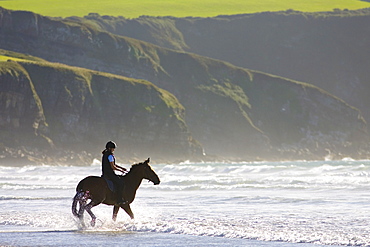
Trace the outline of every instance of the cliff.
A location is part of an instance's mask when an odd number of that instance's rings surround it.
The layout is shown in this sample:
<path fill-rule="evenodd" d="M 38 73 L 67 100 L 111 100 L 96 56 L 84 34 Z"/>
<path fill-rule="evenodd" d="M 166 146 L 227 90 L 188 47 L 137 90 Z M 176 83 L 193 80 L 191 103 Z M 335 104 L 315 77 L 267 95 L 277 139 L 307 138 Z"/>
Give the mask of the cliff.
<path fill-rule="evenodd" d="M 49 163 L 53 162 L 80 165 L 91 162 L 92 158 L 97 157 L 107 141 L 113 138 L 119 145 L 118 154 L 124 155 L 126 159 L 141 159 L 147 156 L 157 160 L 163 160 L 162 156 L 172 161 L 198 156 L 202 154 L 201 146 L 194 140 L 189 132 L 184 120 L 184 109 L 174 96 L 146 81 L 126 78 L 119 76 L 58 64 L 34 62 L 17 62 L 9 61 L 0 63 L 0 103 L 2 111 L 0 113 L 1 137 L 3 149 L 4 163 L 9 162 L 19 163 L 19 160 L 9 160 L 23 156 L 24 162 L 33 161 L 43 163 Z"/>
<path fill-rule="evenodd" d="M 341 99 L 315 86 L 297 81 L 235 66 L 229 63 L 189 53 L 163 48 L 149 43 L 110 33 L 91 23 L 43 17 L 30 12 L 1 10 L 0 21 L 0 48 L 35 56 L 51 61 L 89 69 L 67 67 L 76 72 L 64 74 L 65 69 L 54 69 L 53 75 L 41 66 L 34 63 L 21 63 L 31 77 L 41 101 L 45 95 L 53 95 L 51 99 L 60 94 L 66 99 L 71 98 L 76 92 L 87 92 L 76 97 L 77 101 L 65 100 L 61 107 L 55 102 L 49 106 L 43 105 L 44 111 L 50 114 L 45 120 L 51 124 L 49 137 L 53 142 L 64 143 L 75 142 L 77 148 L 78 140 L 99 140 L 99 146 L 114 133 L 120 133 L 120 140 L 123 144 L 130 143 L 136 144 L 130 150 L 135 157 L 135 148 L 143 153 L 163 154 L 163 158 L 177 156 L 181 159 L 191 158 L 192 154 L 200 154 L 203 147 L 206 154 L 202 159 L 214 158 L 240 160 L 275 159 L 320 159 L 330 153 L 336 158 L 347 156 L 356 158 L 367 157 L 368 141 L 367 125 L 359 111 Z M 133 99 L 146 102 L 147 86 L 137 86 L 135 90 L 118 86 L 117 79 L 101 79 L 93 86 L 86 82 L 101 77 L 106 72 L 114 74 L 106 77 L 113 78 L 123 75 L 129 81 L 147 80 L 156 91 L 169 92 L 162 98 L 174 113 L 166 113 L 167 118 L 159 118 L 163 111 L 146 103 L 141 108 L 131 102 Z M 100 124 L 90 123 L 102 119 L 106 120 L 103 109 L 99 102 L 107 98 L 111 94 L 122 92 L 131 97 L 120 110 L 128 124 L 120 119 L 114 123 L 109 131 L 101 127 L 111 124 L 102 120 Z M 87 105 L 95 110 L 89 116 L 84 116 L 85 98 L 89 100 Z M 66 81 L 86 81 L 85 85 L 75 88 Z M 50 81 L 55 86 L 47 91 L 45 86 L 39 86 L 35 81 L 42 83 Z M 157 126 L 154 131 L 150 127 L 152 122 Z M 158 140 L 162 141 L 164 145 L 157 145 Z M 159 126 L 167 127 L 159 132 Z M 75 113 L 74 107 L 81 110 Z M 98 143 L 91 143 L 95 148 Z M 114 101 L 116 107 L 119 101 Z"/>
<path fill-rule="evenodd" d="M 368 106 L 370 102 L 368 80 L 370 76 L 368 45 L 370 41 L 370 31 L 367 24 L 370 20 L 370 9 L 353 10 L 353 11 L 337 9 L 331 12 L 307 13 L 290 10 L 278 12 L 270 12 L 229 16 L 220 16 L 213 18 L 191 18 L 155 17 L 144 16 L 134 19 L 127 19 L 119 17 L 100 16 L 96 14 L 90 14 L 81 19 L 74 16 L 73 20 L 95 26 L 114 33 L 150 42 L 167 48 L 191 52 L 201 55 L 229 62 L 237 66 L 265 72 L 296 80 L 310 83 L 326 90 L 361 110 L 366 121 L 370 122 L 370 110 Z"/>

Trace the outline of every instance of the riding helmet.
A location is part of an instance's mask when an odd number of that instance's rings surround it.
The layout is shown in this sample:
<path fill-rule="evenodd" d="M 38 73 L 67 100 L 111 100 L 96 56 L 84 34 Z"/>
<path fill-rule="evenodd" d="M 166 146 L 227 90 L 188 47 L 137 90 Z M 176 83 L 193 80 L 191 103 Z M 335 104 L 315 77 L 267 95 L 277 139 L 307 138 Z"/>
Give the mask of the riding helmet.
<path fill-rule="evenodd" d="M 114 143 L 116 142 L 110 141 L 108 143 L 107 141 L 106 148 L 106 149 L 111 148 L 115 148 L 118 146 Z"/>

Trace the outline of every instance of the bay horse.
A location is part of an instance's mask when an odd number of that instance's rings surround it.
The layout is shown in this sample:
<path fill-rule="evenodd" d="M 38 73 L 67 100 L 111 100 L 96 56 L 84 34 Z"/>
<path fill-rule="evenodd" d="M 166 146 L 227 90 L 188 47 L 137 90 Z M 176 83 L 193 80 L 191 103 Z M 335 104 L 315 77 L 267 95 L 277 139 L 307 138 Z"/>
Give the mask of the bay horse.
<path fill-rule="evenodd" d="M 84 226 L 83 219 L 83 215 L 85 210 L 88 212 L 92 219 L 90 225 L 95 226 L 96 217 L 91 210 L 93 207 L 102 203 L 108 205 L 114 205 L 112 218 L 115 222 L 120 207 L 133 219 L 134 217 L 130 205 L 134 200 L 137 191 L 143 179 L 147 179 L 157 185 L 161 182 L 158 176 L 154 171 L 149 164 L 150 158 L 144 161 L 144 162 L 132 165 L 129 172 L 120 178 L 124 180 L 124 185 L 121 197 L 125 199 L 126 203 L 122 205 L 117 203 L 117 192 L 111 192 L 105 179 L 97 176 L 89 176 L 80 181 L 76 188 L 76 194 L 73 199 L 72 210 L 73 215 L 79 218 L 82 225 Z M 77 205 L 79 202 L 79 210 L 77 210 Z M 88 199 L 91 202 L 87 203 Z"/>

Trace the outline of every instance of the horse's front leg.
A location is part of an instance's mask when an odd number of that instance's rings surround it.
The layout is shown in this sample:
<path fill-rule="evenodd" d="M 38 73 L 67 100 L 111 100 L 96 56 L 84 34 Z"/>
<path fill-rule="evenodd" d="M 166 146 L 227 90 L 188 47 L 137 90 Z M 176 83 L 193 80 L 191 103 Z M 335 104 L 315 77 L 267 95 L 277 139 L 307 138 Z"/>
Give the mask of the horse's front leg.
<path fill-rule="evenodd" d="M 112 217 L 113 221 L 116 221 L 117 215 L 120 208 L 119 206 L 115 205 L 114 204 L 113 212 L 113 216 Z"/>
<path fill-rule="evenodd" d="M 132 219 L 134 219 L 134 215 L 131 209 L 129 204 L 127 204 L 129 203 L 125 204 L 122 206 L 121 206 L 130 217 Z"/>

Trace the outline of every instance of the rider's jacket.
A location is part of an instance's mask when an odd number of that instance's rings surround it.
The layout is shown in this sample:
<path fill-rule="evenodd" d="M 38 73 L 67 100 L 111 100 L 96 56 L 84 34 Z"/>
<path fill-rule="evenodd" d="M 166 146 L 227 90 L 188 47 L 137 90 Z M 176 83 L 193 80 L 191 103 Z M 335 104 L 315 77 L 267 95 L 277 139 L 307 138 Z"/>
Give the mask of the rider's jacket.
<path fill-rule="evenodd" d="M 109 155 L 112 155 L 114 159 L 114 157 L 113 153 L 109 152 L 110 151 L 106 151 L 103 153 L 102 162 L 102 173 L 103 177 L 111 178 L 116 176 L 116 175 L 113 170 L 108 159 Z"/>

